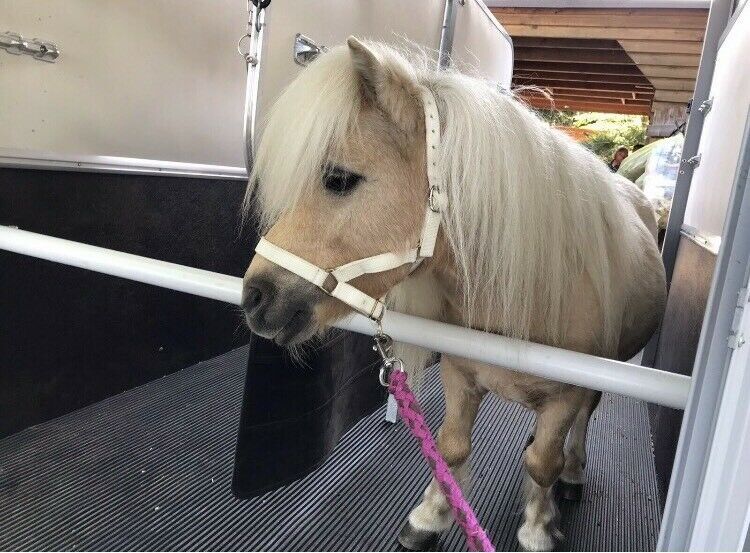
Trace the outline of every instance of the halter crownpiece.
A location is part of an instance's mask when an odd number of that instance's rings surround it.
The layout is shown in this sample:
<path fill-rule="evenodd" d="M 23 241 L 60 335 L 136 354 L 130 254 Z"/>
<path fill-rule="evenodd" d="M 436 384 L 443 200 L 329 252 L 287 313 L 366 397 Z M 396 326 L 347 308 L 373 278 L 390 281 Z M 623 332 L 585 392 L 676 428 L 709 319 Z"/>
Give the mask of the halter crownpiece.
<path fill-rule="evenodd" d="M 436 157 L 441 138 L 439 116 L 433 93 L 427 87 L 421 87 L 425 118 L 427 174 L 429 194 L 420 240 L 416 247 L 406 252 L 400 253 L 389 252 L 353 261 L 327 271 L 261 237 L 255 251 L 265 259 L 293 273 L 318 287 L 329 295 L 343 302 L 356 311 L 376 321 L 380 321 L 385 311 L 385 306 L 382 300 L 371 297 L 348 283 L 361 275 L 385 272 L 411 263 L 413 272 L 423 260 L 433 255 L 443 212 L 447 204 L 447 195 L 438 174 Z"/>

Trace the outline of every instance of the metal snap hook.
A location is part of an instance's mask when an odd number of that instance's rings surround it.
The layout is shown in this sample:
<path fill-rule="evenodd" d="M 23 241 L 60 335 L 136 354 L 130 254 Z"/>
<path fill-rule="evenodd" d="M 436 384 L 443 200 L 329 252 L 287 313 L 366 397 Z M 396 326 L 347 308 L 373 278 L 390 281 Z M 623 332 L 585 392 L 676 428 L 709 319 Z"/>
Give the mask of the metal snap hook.
<path fill-rule="evenodd" d="M 373 337 L 375 343 L 372 349 L 381 355 L 383 363 L 379 372 L 379 380 L 381 385 L 385 387 L 389 386 L 390 375 L 395 371 L 403 371 L 404 369 L 402 360 L 394 355 L 393 348 L 393 339 L 382 331 L 382 326 L 378 322 L 378 329 L 376 333 Z"/>
<path fill-rule="evenodd" d="M 389 362 L 385 362 L 381 368 L 379 372 L 379 380 L 381 385 L 385 387 L 389 387 L 390 381 L 390 377 L 393 372 L 403 372 L 403 361 L 399 358 L 393 357 Z"/>
<path fill-rule="evenodd" d="M 375 343 L 372 349 L 379 354 L 384 362 L 390 362 L 393 358 L 393 341 L 391 337 L 387 335 L 379 328 L 378 332 L 373 336 Z"/>

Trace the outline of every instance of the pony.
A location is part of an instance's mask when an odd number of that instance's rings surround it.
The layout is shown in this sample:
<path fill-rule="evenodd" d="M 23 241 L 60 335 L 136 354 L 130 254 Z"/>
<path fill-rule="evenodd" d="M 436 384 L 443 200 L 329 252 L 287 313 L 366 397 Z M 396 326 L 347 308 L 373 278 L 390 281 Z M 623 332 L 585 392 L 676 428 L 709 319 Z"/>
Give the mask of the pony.
<path fill-rule="evenodd" d="M 254 209 L 267 240 L 320 267 L 333 267 L 378 253 L 406 251 L 418 241 L 428 198 L 424 109 L 419 91 L 426 86 L 436 98 L 442 137 L 435 159 L 448 199 L 434 254 L 415 270 L 406 266 L 356 278 L 352 285 L 375 298 L 385 296 L 388 306 L 402 312 L 595 355 L 627 361 L 643 348 L 662 318 L 666 294 L 665 273 L 655 238 L 657 225 L 651 204 L 631 182 L 611 173 L 595 155 L 545 123 L 511 93 L 487 81 L 453 70 L 440 70 L 423 55 L 411 55 L 384 44 L 349 38 L 347 44 L 334 47 L 305 68 L 277 99 L 266 121 L 249 181 L 245 209 Z M 561 537 L 553 487 L 557 482 L 565 496 L 576 499 L 583 485 L 588 422 L 601 393 L 444 354 L 439 364 L 445 399 L 445 416 L 437 438 L 439 450 L 464 488 L 470 484 L 471 432 L 482 398 L 490 391 L 536 412 L 535 429 L 523 453 L 526 476 L 524 520 L 516 535 L 524 550 L 551 550 Z M 243 277 L 243 309 L 250 330 L 285 347 L 304 343 L 351 310 L 304 279 L 256 254 Z M 425 549 L 453 522 L 447 502 L 433 480 L 407 518 L 398 540 L 408 549 Z M 414 383 L 433 353 L 403 346 L 400 351 Z"/>

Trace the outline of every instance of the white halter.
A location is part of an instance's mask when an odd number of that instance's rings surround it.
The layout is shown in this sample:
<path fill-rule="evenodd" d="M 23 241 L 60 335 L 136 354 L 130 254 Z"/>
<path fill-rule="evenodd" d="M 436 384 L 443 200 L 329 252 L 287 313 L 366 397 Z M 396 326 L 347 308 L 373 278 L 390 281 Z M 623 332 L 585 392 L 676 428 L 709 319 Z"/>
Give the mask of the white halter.
<path fill-rule="evenodd" d="M 284 268 L 317 286 L 329 295 L 340 300 L 358 312 L 363 314 L 376 321 L 380 321 L 385 311 L 385 306 L 381 300 L 372 297 L 352 286 L 348 282 L 362 275 L 387 271 L 411 263 L 413 272 L 423 260 L 433 255 L 443 211 L 447 204 L 446 192 L 439 179 L 436 161 L 437 148 L 440 143 L 440 123 L 435 99 L 431 91 L 425 87 L 421 87 L 425 118 L 427 174 L 429 189 L 429 200 L 426 209 L 420 241 L 416 247 L 404 253 L 385 253 L 354 261 L 329 270 L 323 269 L 262 238 L 255 249 L 256 253 L 275 264 Z"/>

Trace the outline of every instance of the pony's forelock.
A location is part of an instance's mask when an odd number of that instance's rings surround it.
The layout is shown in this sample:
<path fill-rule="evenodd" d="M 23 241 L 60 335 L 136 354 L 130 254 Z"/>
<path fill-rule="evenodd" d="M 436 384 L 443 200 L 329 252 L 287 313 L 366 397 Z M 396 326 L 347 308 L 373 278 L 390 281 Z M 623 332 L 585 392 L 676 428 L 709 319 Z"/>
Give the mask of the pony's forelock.
<path fill-rule="evenodd" d="M 346 138 L 355 133 L 360 106 L 358 83 L 345 46 L 339 46 L 319 57 L 288 86 L 274 104 L 262 125 L 259 147 L 255 153 L 244 204 L 244 212 L 246 216 L 253 210 L 258 217 L 262 229 L 266 229 L 284 213 L 290 211 L 304 192 L 306 184 L 320 174 L 331 152 L 339 148 Z"/>
<path fill-rule="evenodd" d="M 261 125 L 259 146 L 253 157 L 253 165 L 243 205 L 243 215 L 245 219 L 252 213 L 258 217 L 262 231 L 266 229 L 284 213 L 290 211 L 304 193 L 306 185 L 319 176 L 331 153 L 335 151 L 348 139 L 356 138 L 360 111 L 363 105 L 360 83 L 353 65 L 349 48 L 345 44 L 332 48 L 320 56 L 295 78 L 274 103 Z M 364 42 L 384 63 L 402 63 L 412 67 L 422 75 L 437 67 L 436 53 L 400 37 L 396 37 L 404 45 L 400 48 L 371 41 Z"/>

